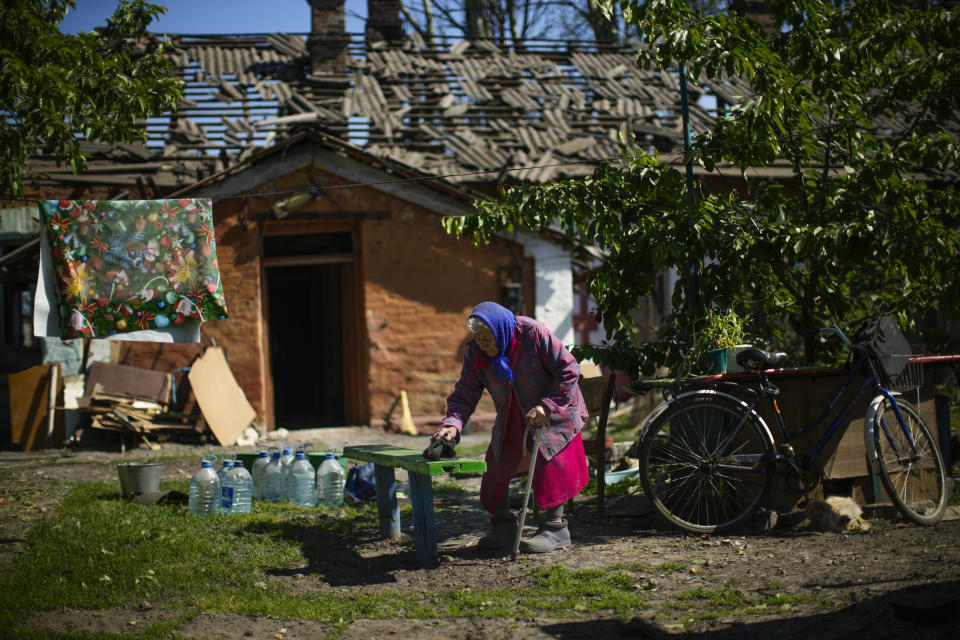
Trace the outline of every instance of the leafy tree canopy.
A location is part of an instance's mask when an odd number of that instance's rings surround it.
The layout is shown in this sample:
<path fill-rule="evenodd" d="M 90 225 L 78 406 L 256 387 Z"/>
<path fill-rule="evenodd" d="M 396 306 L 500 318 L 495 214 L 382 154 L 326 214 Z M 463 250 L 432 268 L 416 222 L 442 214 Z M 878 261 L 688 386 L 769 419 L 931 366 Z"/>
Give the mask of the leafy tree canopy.
<path fill-rule="evenodd" d="M 619 3 L 627 20 L 645 36 L 637 64 L 675 75 L 681 62 L 690 83 L 736 76 L 748 82 L 753 92 L 720 113 L 712 131 L 699 132 L 683 161 L 672 164 L 645 152 L 625 152 L 622 159 L 601 166 L 587 179 L 506 189 L 499 199 L 477 202 L 477 215 L 445 221 L 448 232 L 486 243 L 492 233 L 519 228 L 560 227 L 571 239 L 596 245 L 608 255 L 603 265 L 588 278 L 588 291 L 596 298 L 598 319 L 608 328 L 608 341 L 580 352 L 633 375 L 665 364 L 680 368 L 704 308 L 734 309 L 750 317 L 748 332 L 795 351 L 794 361 L 816 362 L 824 343 L 806 330 L 876 314 L 881 305 L 899 310 L 902 321 L 937 309 L 956 321 L 960 291 L 960 203 L 958 196 L 960 85 L 960 11 L 885 0 L 856 0 L 835 5 L 817 0 L 769 0 L 776 23 L 766 32 L 752 19 L 735 15 L 703 15 L 682 0 L 624 0 Z M 639 344 L 634 318 L 639 299 L 652 291 L 654 274 L 667 267 L 685 274 L 690 265 L 700 278 L 682 278 L 674 292 L 674 311 L 659 341 Z M 683 163 L 700 167 L 713 189 L 699 179 L 689 191 Z M 776 163 L 789 169 L 785 180 L 768 170 Z M 685 308 L 683 300 L 701 300 L 699 308 Z"/>
<path fill-rule="evenodd" d="M 25 182 L 40 180 L 30 175 L 29 158 L 38 148 L 55 157 L 58 164 L 68 164 L 76 174 L 84 171 L 86 155 L 80 148 L 81 139 L 114 143 L 147 139 L 137 121 L 175 108 L 182 94 L 182 82 L 170 76 L 171 64 L 164 56 L 162 47 L 152 51 L 141 50 L 137 39 L 145 34 L 148 24 L 166 9 L 138 0 L 122 2 L 102 30 L 70 36 L 57 30 L 66 11 L 76 5 L 72 0 L 6 0 L 0 4 L 0 149 L 0 196 L 23 197 Z"/>

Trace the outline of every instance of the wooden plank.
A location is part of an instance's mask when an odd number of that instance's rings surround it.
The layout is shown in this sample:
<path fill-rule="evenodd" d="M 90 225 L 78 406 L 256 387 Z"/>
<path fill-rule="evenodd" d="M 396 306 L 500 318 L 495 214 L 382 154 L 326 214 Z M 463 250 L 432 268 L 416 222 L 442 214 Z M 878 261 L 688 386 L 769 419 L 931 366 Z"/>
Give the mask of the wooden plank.
<path fill-rule="evenodd" d="M 256 417 L 256 413 L 232 373 L 221 348 L 217 347 L 209 347 L 192 365 L 188 375 L 192 390 L 206 422 L 221 445 L 228 446 L 235 444 L 237 439 Z"/>
<path fill-rule="evenodd" d="M 824 466 L 824 477 L 831 480 L 849 478 L 865 477 L 869 475 L 866 458 L 862 425 L 862 415 L 855 415 L 848 425 L 835 450 Z"/>
<path fill-rule="evenodd" d="M 387 466 L 402 468 L 410 472 L 431 476 L 452 473 L 481 473 L 486 471 L 485 461 L 472 459 L 458 458 L 433 461 L 424 458 L 421 451 L 417 451 L 405 449 L 391 445 L 362 445 L 344 447 L 344 456 L 351 459 L 364 461 Z"/>
<path fill-rule="evenodd" d="M 92 364 L 88 373 L 84 394 L 84 398 L 90 398 L 98 393 L 102 394 L 149 400 L 162 404 L 167 404 L 169 375 L 165 372 L 99 361 Z"/>
<path fill-rule="evenodd" d="M 39 366 L 8 375 L 8 386 L 10 398 L 11 438 L 13 443 L 22 445 L 26 451 L 36 451 L 44 449 L 47 445 L 48 433 L 48 414 L 50 402 L 50 378 L 54 369 L 59 370 L 59 364 Z M 60 428 L 62 432 L 62 413 L 60 419 Z M 61 394 L 55 389 L 55 397 Z M 62 401 L 56 404 L 62 405 Z"/>

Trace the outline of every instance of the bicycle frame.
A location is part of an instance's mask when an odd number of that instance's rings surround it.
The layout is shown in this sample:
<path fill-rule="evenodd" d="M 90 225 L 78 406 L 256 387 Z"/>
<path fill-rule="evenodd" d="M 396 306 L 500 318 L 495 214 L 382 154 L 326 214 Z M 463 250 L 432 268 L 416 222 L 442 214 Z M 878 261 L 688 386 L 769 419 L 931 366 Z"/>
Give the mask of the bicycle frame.
<path fill-rule="evenodd" d="M 869 388 L 881 390 L 868 359 L 861 355 L 844 381 L 818 416 L 808 423 L 793 431 L 788 431 L 774 395 L 770 395 L 770 404 L 775 416 L 778 429 L 784 443 L 791 443 L 798 437 L 821 425 L 837 406 L 842 397 L 846 394 L 856 376 L 861 373 L 866 373 L 863 381 L 808 452 L 796 454 L 799 459 L 807 461 L 816 457 L 839 430 L 862 395 Z M 760 372 L 762 387 L 773 387 L 765 372 Z M 786 459 L 782 454 L 777 454 L 777 460 Z"/>
<path fill-rule="evenodd" d="M 777 445 L 772 432 L 756 410 L 761 397 L 767 397 L 777 425 L 777 430 L 783 444 L 789 445 L 798 437 L 821 425 L 834 410 L 847 392 L 858 374 L 864 374 L 864 380 L 855 391 L 809 451 L 787 454 L 780 452 L 762 458 L 770 462 L 797 461 L 809 461 L 819 454 L 838 431 L 866 390 L 872 389 L 875 395 L 871 401 L 865 416 L 864 438 L 868 461 L 872 474 L 878 471 L 877 453 L 874 444 L 874 424 L 884 400 L 890 401 L 900 427 L 914 452 L 916 446 L 905 424 L 894 393 L 880 385 L 873 363 L 861 353 L 844 381 L 818 416 L 808 423 L 793 431 L 788 430 L 776 399 L 777 388 L 771 383 L 765 371 L 759 371 L 760 389 L 738 386 L 738 392 L 753 395 L 752 400 L 746 401 L 733 395 L 714 389 L 700 388 L 681 393 L 673 393 L 647 417 L 640 430 L 641 440 L 655 419 L 674 404 L 692 396 L 696 397 L 708 390 L 739 403 L 745 412 L 740 422 L 718 449 L 722 450 L 726 444 L 733 440 L 749 415 L 753 415 L 763 428 L 772 445 Z M 880 423 L 889 442 L 896 452 L 896 444 L 889 434 L 888 426 L 881 419 Z M 740 462 L 756 462 L 756 456 L 733 456 Z"/>

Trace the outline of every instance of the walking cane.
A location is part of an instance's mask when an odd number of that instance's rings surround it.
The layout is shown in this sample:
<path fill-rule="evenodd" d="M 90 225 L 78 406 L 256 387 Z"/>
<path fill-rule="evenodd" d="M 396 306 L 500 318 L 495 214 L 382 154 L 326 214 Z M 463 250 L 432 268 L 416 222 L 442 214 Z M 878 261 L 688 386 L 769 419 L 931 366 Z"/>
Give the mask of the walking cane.
<path fill-rule="evenodd" d="M 519 558 L 519 548 L 522 532 L 526 518 L 535 468 L 538 455 L 542 431 L 542 427 L 537 426 L 534 441 L 526 484 L 523 503 L 519 519 L 519 524 L 516 532 L 512 555 L 513 560 Z M 527 432 L 532 425 L 528 423 L 523 442 L 525 448 Z"/>

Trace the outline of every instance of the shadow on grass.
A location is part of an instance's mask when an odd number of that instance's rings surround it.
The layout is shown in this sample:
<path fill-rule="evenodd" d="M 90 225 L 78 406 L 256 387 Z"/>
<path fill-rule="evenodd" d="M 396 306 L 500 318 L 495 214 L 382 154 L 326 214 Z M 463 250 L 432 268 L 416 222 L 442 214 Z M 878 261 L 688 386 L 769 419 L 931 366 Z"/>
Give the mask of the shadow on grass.
<path fill-rule="evenodd" d="M 579 622 L 567 622 L 544 626 L 540 628 L 553 638 L 576 640 L 623 638 L 742 640 L 779 638 L 829 640 L 848 640 L 853 637 L 886 640 L 945 640 L 960 637 L 960 581 L 946 581 L 897 590 L 825 613 L 785 619 L 781 617 L 756 620 L 751 615 L 731 616 L 699 623 L 697 632 L 684 632 L 680 629 L 668 628 L 654 617 L 636 617 L 624 623 L 614 620 L 598 620 Z"/>
<path fill-rule="evenodd" d="M 343 524 L 356 526 L 331 528 L 319 525 L 292 523 L 251 527 L 251 532 L 280 537 L 298 544 L 306 561 L 306 566 L 269 570 L 266 574 L 281 577 L 292 577 L 298 574 L 311 575 L 334 587 L 347 587 L 394 583 L 397 579 L 391 574 L 399 569 L 414 569 L 419 568 L 412 542 L 380 540 L 376 525 L 368 526 L 365 518 L 358 517 Z M 358 550 L 372 546 L 378 547 L 386 552 L 364 557 Z"/>

